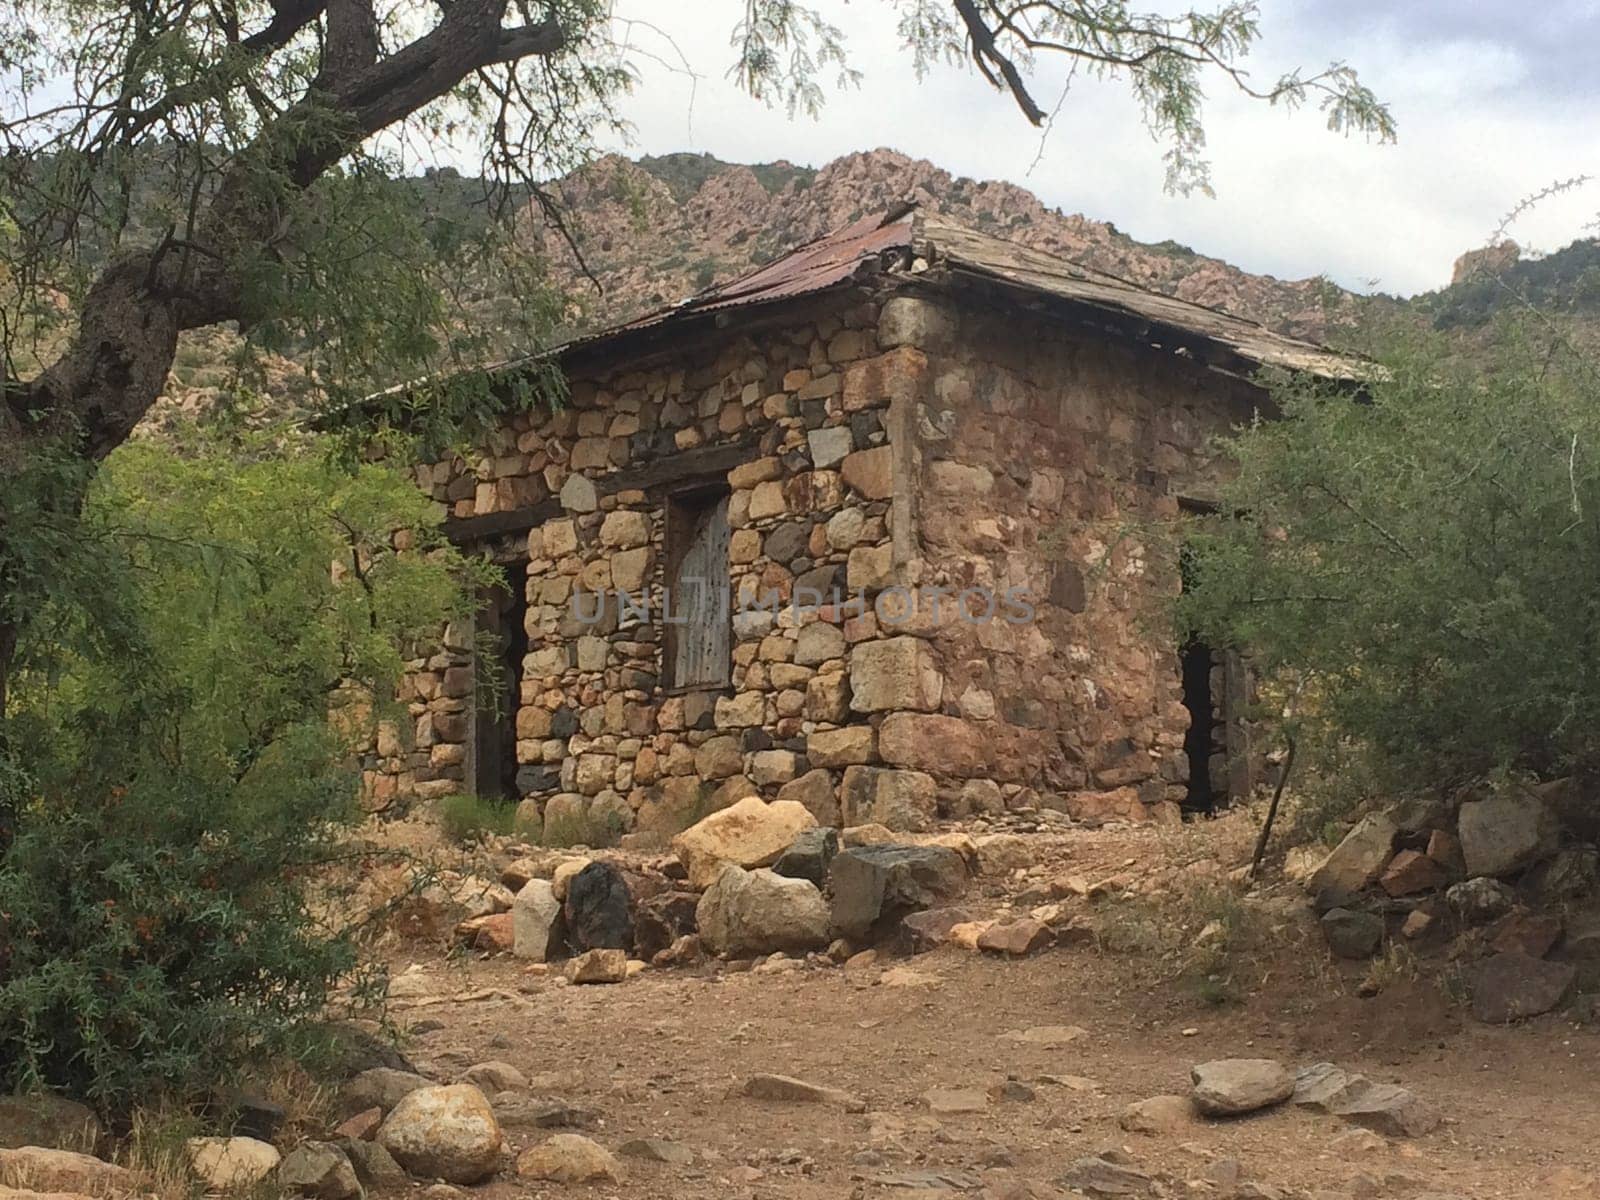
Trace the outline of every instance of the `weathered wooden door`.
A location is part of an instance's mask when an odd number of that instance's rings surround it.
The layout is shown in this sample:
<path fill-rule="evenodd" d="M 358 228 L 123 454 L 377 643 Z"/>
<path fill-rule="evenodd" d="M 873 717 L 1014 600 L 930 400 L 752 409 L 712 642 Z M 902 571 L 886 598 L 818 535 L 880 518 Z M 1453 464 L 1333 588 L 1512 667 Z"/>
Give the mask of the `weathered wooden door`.
<path fill-rule="evenodd" d="M 670 589 L 670 618 L 666 668 L 669 686 L 678 689 L 725 687 L 730 681 L 731 655 L 728 494 L 721 493 L 674 500 L 669 509 L 669 524 L 678 526 L 672 532 L 667 584 Z"/>

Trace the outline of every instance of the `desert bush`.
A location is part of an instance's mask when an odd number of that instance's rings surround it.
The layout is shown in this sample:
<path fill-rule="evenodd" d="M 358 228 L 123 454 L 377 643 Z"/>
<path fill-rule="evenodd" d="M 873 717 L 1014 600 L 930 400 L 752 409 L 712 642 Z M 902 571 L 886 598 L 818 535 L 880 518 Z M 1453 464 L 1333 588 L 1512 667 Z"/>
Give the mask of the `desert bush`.
<path fill-rule="evenodd" d="M 458 843 L 480 840 L 487 836 L 505 836 L 515 832 L 516 803 L 469 794 L 445 796 L 438 801 L 436 810 L 441 826 L 447 837 Z"/>
<path fill-rule="evenodd" d="M 205 1090 L 247 1061 L 303 1048 L 336 983 L 365 980 L 351 930 L 318 922 L 299 883 L 346 855 L 344 829 L 358 814 L 355 748 L 367 738 L 404 663 L 404 646 L 461 613 L 483 573 L 440 544 L 426 503 L 403 474 L 374 464 L 346 471 L 320 455 L 172 450 L 134 443 L 113 456 L 91 489 L 85 511 L 57 525 L 38 510 L 25 544 L 72 567 L 25 614 L 0 737 L 0 807 L 14 813 L 14 838 L 0 863 L 0 1088 L 43 1086 L 88 1098 L 109 1110 L 159 1091 Z M 394 549 L 392 530 L 409 530 L 408 551 Z M 334 696 L 342 697 L 339 723 L 328 720 Z"/>
<path fill-rule="evenodd" d="M 1223 490 L 1221 511 L 1184 530 L 1192 583 L 1178 603 L 1180 625 L 1216 644 L 1244 647 L 1269 682 L 1293 680 L 1295 718 L 1309 745 L 1360 756 L 1374 786 L 1444 787 L 1501 770 L 1547 778 L 1600 766 L 1600 537 L 1600 393 L 1592 366 L 1558 339 L 1506 324 L 1501 330 L 1491 370 L 1460 360 L 1445 340 L 1410 341 L 1384 354 L 1362 391 L 1296 377 L 1272 381 L 1282 417 L 1239 430 L 1218 448 L 1239 466 Z"/>

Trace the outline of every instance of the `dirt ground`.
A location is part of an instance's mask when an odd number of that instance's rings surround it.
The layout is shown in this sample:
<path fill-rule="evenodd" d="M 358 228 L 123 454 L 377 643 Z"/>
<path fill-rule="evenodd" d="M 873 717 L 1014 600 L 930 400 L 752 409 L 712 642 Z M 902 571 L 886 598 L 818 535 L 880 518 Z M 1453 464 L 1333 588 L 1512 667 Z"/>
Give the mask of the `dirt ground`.
<path fill-rule="evenodd" d="M 695 1151 L 687 1167 L 626 1158 L 627 1181 L 584 1188 L 501 1178 L 487 1196 L 598 1194 L 682 1200 L 703 1197 L 794 1198 L 953 1196 L 925 1171 L 995 1200 L 1074 1195 L 1056 1183 L 1077 1158 L 1115 1148 L 1156 1178 L 1156 1196 L 1232 1196 L 1213 1184 L 1236 1159 L 1243 1178 L 1306 1197 L 1554 1198 L 1600 1196 L 1599 1034 L 1558 1014 L 1509 1029 L 1477 1025 L 1424 976 L 1397 973 L 1375 997 L 1358 995 L 1365 968 L 1334 968 L 1283 885 L 1252 910 L 1263 916 L 1257 941 L 1239 940 L 1225 961 L 1226 989 L 1197 985 L 1185 947 L 1211 914 L 1122 896 L 1082 904 L 1108 932 L 1103 942 L 1056 948 L 1013 962 L 954 948 L 865 966 L 782 964 L 782 971 L 730 969 L 724 964 L 645 972 L 619 985 L 578 987 L 514 960 L 417 960 L 411 998 L 395 1002 L 406 1051 L 424 1069 L 446 1078 L 481 1060 L 506 1060 L 530 1076 L 538 1094 L 556 1096 L 589 1114 L 582 1132 L 613 1149 L 632 1137 L 668 1138 Z M 1328 1117 L 1285 1108 L 1230 1122 L 1199 1122 L 1155 1137 L 1123 1132 L 1117 1118 L 1129 1103 L 1162 1093 L 1186 1093 L 1191 1064 L 1222 1057 L 1273 1057 L 1293 1066 L 1324 1060 L 1415 1091 L 1444 1112 L 1445 1125 L 1424 1139 L 1385 1141 Z M 1071 869 L 1092 880 L 1136 865 L 1147 892 L 1202 874 L 1239 853 L 1250 829 L 1245 819 L 1181 831 L 1074 831 L 1052 836 L 1056 861 L 1033 873 Z M 854 1094 L 866 1111 L 749 1099 L 739 1089 L 755 1073 L 787 1074 Z M 931 1089 L 995 1089 L 983 1111 L 935 1116 L 923 1096 Z M 1016 1036 L 1041 1026 L 1080 1026 L 1083 1034 L 1053 1046 Z M 1001 905 L 1030 878 L 1021 872 L 979 890 L 990 905 Z M 546 1137 L 546 1130 L 515 1127 L 506 1132 L 516 1152 Z"/>

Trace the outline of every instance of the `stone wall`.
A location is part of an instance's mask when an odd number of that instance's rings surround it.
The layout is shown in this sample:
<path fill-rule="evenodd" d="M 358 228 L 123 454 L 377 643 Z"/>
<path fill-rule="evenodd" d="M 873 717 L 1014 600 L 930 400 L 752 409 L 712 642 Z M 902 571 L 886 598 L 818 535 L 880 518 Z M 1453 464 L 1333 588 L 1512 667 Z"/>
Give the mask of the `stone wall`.
<path fill-rule="evenodd" d="M 1177 496 L 1207 492 L 1206 437 L 1249 412 L 1250 389 L 1166 358 L 1069 337 L 1061 328 L 946 302 L 852 294 L 799 309 L 781 325 L 699 338 L 671 356 L 577 376 L 567 408 L 510 418 L 478 458 L 423 467 L 418 480 L 457 519 L 530 510 L 539 518 L 513 552 L 526 557 L 529 643 L 516 715 L 518 788 L 550 841 L 598 841 L 635 829 L 667 835 L 746 795 L 800 800 L 823 822 L 919 829 L 939 816 L 1041 802 L 1091 815 L 1143 816 L 1181 794 L 1186 771 L 1175 647 L 1155 641 L 1142 623 L 1141 600 L 1170 587 L 1116 531 L 1128 519 L 1177 514 Z M 661 686 L 667 500 L 676 486 L 711 479 L 729 489 L 730 580 L 741 597 L 839 593 L 814 612 L 734 609 L 730 688 L 673 695 Z M 468 787 L 474 716 L 468 631 L 452 630 L 437 655 L 416 661 L 403 691 L 415 728 L 386 731 L 366 779 L 374 797 L 441 795 Z M 1037 612 L 1030 622 L 962 620 L 957 592 L 1025 590 Z M 653 601 L 646 615 L 616 601 L 617 590 Z M 929 588 L 949 589 L 935 615 Z"/>

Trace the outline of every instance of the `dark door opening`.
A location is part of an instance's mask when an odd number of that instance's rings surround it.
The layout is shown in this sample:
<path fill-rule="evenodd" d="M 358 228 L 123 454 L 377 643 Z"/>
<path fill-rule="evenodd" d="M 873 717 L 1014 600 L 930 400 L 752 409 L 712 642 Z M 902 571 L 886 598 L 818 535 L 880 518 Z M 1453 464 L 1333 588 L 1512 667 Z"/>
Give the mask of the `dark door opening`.
<path fill-rule="evenodd" d="M 529 643 L 527 628 L 527 575 L 525 563 L 504 563 L 505 585 L 486 589 L 480 595 L 478 627 L 481 634 L 475 700 L 473 751 L 473 788 L 478 797 L 514 801 L 521 799 L 517 785 L 516 712 L 520 702 L 520 681 Z"/>
<path fill-rule="evenodd" d="M 1217 720 L 1218 698 L 1214 685 L 1216 662 L 1210 647 L 1196 640 L 1181 649 L 1182 690 L 1183 702 L 1190 718 L 1184 746 L 1188 767 L 1188 785 L 1183 807 L 1192 811 L 1208 813 L 1227 806 L 1227 787 L 1216 788 L 1214 781 L 1214 766 L 1226 750 L 1217 743 L 1222 724 Z"/>

